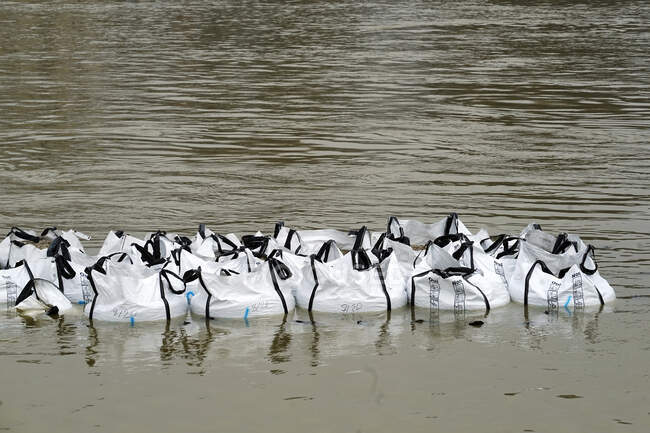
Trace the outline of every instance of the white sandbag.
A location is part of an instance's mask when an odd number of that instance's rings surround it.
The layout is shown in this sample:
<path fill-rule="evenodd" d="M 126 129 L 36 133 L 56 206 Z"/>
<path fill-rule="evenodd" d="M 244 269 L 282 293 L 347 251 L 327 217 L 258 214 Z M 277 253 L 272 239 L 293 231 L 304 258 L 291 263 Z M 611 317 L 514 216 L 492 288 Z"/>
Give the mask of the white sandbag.
<path fill-rule="evenodd" d="M 16 276 L 18 281 L 22 278 L 24 281 L 24 273 L 28 274 L 28 281 L 19 292 L 16 298 L 15 303 L 16 310 L 24 314 L 34 316 L 42 314 L 55 315 L 60 314 L 64 314 L 72 309 L 72 305 L 56 284 L 47 279 L 40 278 L 40 276 L 47 275 L 51 275 L 51 269 L 48 259 L 41 260 L 37 263 L 30 265 L 25 262 L 21 267 L 22 276 Z"/>
<path fill-rule="evenodd" d="M 484 262 L 485 270 L 478 269 L 474 260 L 474 254 L 480 254 L 480 248 L 474 246 L 471 241 L 463 242 L 462 247 L 451 253 L 434 242 L 428 243 L 423 254 L 417 258 L 415 269 L 411 277 L 409 298 L 412 305 L 437 311 L 452 310 L 457 313 L 474 310 L 483 310 L 487 313 L 493 308 L 505 305 L 510 301 L 508 292 L 504 286 L 503 281 L 494 271 L 489 272 L 490 262 L 489 256 L 484 255 L 479 259 Z M 452 242 L 442 243 L 446 246 Z"/>
<path fill-rule="evenodd" d="M 353 313 L 388 311 L 402 307 L 407 303 L 405 279 L 401 272 L 396 256 L 392 251 L 386 253 L 381 261 L 372 253 L 363 248 L 364 239 L 370 239 L 365 227 L 357 233 L 353 249 L 343 256 L 324 262 L 317 260 L 316 256 L 310 256 L 310 266 L 296 291 L 296 301 L 299 306 L 310 311 Z"/>
<path fill-rule="evenodd" d="M 39 258 L 30 262 L 22 261 L 18 266 L 8 269 L 0 270 L 0 303 L 6 302 L 9 307 L 14 307 L 17 297 L 26 286 L 31 279 L 42 279 L 53 282 L 56 280 L 56 269 L 54 265 L 54 259 L 50 258 Z"/>
<path fill-rule="evenodd" d="M 119 322 L 144 322 L 169 320 L 176 317 L 185 316 L 187 309 L 187 302 L 185 296 L 185 284 L 180 276 L 169 270 L 163 268 L 159 270 L 123 262 L 119 263 L 107 260 L 100 266 L 93 266 L 85 270 L 93 292 L 92 300 L 84 307 L 84 314 L 91 320 Z"/>
<path fill-rule="evenodd" d="M 614 290 L 600 274 L 594 256 L 594 247 L 585 244 L 575 235 L 562 235 L 554 237 L 540 231 L 526 233 L 526 239 L 521 241 L 518 255 L 513 272 L 508 281 L 510 294 L 513 301 L 527 305 L 546 306 L 551 312 L 565 305 L 571 305 L 577 310 L 586 306 L 601 305 L 612 301 L 616 298 Z"/>
<path fill-rule="evenodd" d="M 244 318 L 269 315 L 287 314 L 295 309 L 295 301 L 292 294 L 293 288 L 292 284 L 289 280 L 292 274 L 288 267 L 281 261 L 276 258 L 272 257 L 263 264 L 251 270 L 251 272 L 234 273 L 222 270 L 211 273 L 205 272 L 202 268 L 186 273 L 184 277 L 189 289 L 196 295 L 191 298 L 191 309 L 192 313 L 208 318 Z"/>

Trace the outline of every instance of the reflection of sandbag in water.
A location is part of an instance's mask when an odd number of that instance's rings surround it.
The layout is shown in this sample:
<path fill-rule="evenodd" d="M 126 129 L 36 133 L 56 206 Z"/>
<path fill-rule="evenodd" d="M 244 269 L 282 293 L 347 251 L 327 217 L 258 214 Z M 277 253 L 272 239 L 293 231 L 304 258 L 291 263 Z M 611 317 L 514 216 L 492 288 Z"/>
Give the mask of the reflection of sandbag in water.
<path fill-rule="evenodd" d="M 458 235 L 451 235 L 438 238 L 435 242 L 429 242 L 424 251 L 416 260 L 416 265 L 410 280 L 410 301 L 412 305 L 438 311 L 443 310 L 452 310 L 458 313 L 468 310 L 482 310 L 488 313 L 491 308 L 502 306 L 509 302 L 509 295 L 501 278 L 493 271 L 489 270 L 489 262 L 494 260 L 487 256 L 481 256 L 483 270 L 477 268 L 474 258 L 475 253 L 485 255 L 463 235 L 457 238 L 461 241 L 457 247 L 453 245 Z M 452 253 L 448 252 L 444 247 L 451 248 Z"/>
<path fill-rule="evenodd" d="M 86 269 L 86 274 L 93 292 L 92 300 L 85 306 L 84 313 L 92 320 L 123 322 L 142 322 L 166 320 L 177 317 L 184 316 L 187 310 L 187 302 L 185 296 L 185 284 L 180 276 L 166 269 L 158 270 L 123 262 L 104 261 L 101 266 L 94 266 Z"/>
<path fill-rule="evenodd" d="M 375 352 L 381 355 L 395 352 L 394 342 L 401 334 L 407 330 L 408 313 L 405 309 L 367 313 L 356 313 L 348 314 L 308 311 L 301 309 L 297 309 L 295 319 L 292 323 L 291 331 L 297 347 L 302 347 L 309 351 L 312 359 L 312 364 L 319 364 L 324 358 L 336 356 L 343 353 L 351 354 Z"/>
<path fill-rule="evenodd" d="M 291 278 L 292 274 L 286 264 L 276 258 L 269 258 L 266 262 L 248 272 L 235 273 L 224 269 L 217 272 L 206 272 L 201 268 L 185 273 L 184 278 L 194 295 L 191 299 L 191 311 L 195 314 L 209 318 L 215 317 L 230 318 L 243 318 L 267 315 L 287 314 L 295 308 L 295 301 L 292 293 L 293 289 Z"/>
<path fill-rule="evenodd" d="M 578 236 L 563 234 L 556 237 L 539 230 L 530 230 L 521 241 L 518 254 L 513 272 L 508 281 L 511 297 L 515 302 L 533 305 L 546 306 L 549 311 L 555 311 L 566 305 L 579 309 L 592 305 L 600 305 L 615 300 L 615 292 L 606 280 L 600 276 L 594 254 L 594 248 L 590 245 L 585 245 Z"/>
<path fill-rule="evenodd" d="M 304 270 L 304 276 L 296 292 L 297 303 L 302 308 L 312 311 L 351 313 L 361 312 L 388 311 L 402 307 L 407 303 L 405 280 L 396 257 L 392 251 L 377 252 L 382 256 L 382 260 L 362 247 L 365 240 L 371 238 L 365 227 L 357 233 L 356 241 L 351 251 L 333 260 L 323 262 L 316 256 L 310 257 L 310 267 Z"/>

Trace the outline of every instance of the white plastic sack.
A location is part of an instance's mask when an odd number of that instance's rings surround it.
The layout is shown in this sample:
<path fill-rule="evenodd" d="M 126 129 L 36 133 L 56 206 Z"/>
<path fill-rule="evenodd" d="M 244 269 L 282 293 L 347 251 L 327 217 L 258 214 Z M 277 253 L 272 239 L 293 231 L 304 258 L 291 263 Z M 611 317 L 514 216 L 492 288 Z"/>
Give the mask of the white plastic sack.
<path fill-rule="evenodd" d="M 192 313 L 208 318 L 244 318 L 269 315 L 287 314 L 295 309 L 295 301 L 292 293 L 293 289 L 292 283 L 288 281 L 292 275 L 288 267 L 281 261 L 275 258 L 270 258 L 266 262 L 248 272 L 237 273 L 219 271 L 210 273 L 206 272 L 201 268 L 188 272 L 183 276 L 190 290 L 195 293 L 190 304 Z"/>
<path fill-rule="evenodd" d="M 571 306 L 576 309 L 581 309 L 586 306 L 601 305 L 612 301 L 616 298 L 614 290 L 605 279 L 601 277 L 594 256 L 594 248 L 585 244 L 575 236 L 560 235 L 551 242 L 547 234 L 540 231 L 526 233 L 526 239 L 521 241 L 518 255 L 513 272 L 508 281 L 510 294 L 513 301 L 527 305 L 546 306 L 550 312 L 564 306 Z"/>
<path fill-rule="evenodd" d="M 93 294 L 91 301 L 84 308 L 85 315 L 91 320 L 118 322 L 146 322 L 168 320 L 185 315 L 187 310 L 187 302 L 185 296 L 185 284 L 181 277 L 166 269 L 159 270 L 122 262 L 105 261 L 102 266 L 89 267 L 86 272 Z"/>
<path fill-rule="evenodd" d="M 452 310 L 456 313 L 474 310 L 483 310 L 487 313 L 493 308 L 505 305 L 510 301 L 508 292 L 503 285 L 503 281 L 495 274 L 480 271 L 475 265 L 473 256 L 475 252 L 475 248 L 471 242 L 464 244 L 464 248 L 456 250 L 453 255 L 432 241 L 427 244 L 424 254 L 419 256 L 410 283 L 410 291 L 409 296 L 411 304 L 420 307 L 428 308 L 435 311 Z"/>
<path fill-rule="evenodd" d="M 395 254 L 391 252 L 380 262 L 374 255 L 361 248 L 357 248 L 353 246 L 353 250 L 342 256 L 326 262 L 317 261 L 316 256 L 310 256 L 310 266 L 296 292 L 296 301 L 299 306 L 310 311 L 353 313 L 388 311 L 402 307 L 407 303 L 405 280 Z"/>

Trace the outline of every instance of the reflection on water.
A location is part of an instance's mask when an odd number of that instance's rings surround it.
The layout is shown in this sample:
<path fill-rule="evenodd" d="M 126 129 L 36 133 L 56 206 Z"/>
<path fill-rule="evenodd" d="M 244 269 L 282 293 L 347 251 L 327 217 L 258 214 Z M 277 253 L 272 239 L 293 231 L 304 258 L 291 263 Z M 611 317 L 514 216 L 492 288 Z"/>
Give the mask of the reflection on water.
<path fill-rule="evenodd" d="M 311 320 L 303 320 L 310 315 L 301 309 L 285 318 L 281 316 L 244 321 L 214 319 L 208 322 L 201 320 L 131 326 L 100 323 L 89 326 L 79 317 L 35 320 L 31 318 L 3 315 L 0 326 L 9 331 L 4 339 L 3 356 L 32 355 L 39 359 L 52 356 L 83 354 L 86 366 L 92 370 L 108 364 L 118 364 L 132 371 L 149 368 L 185 364 L 191 374 L 204 374 L 221 361 L 241 362 L 246 366 L 246 360 L 266 360 L 273 372 L 282 372 L 278 366 L 293 360 L 316 368 L 326 359 L 341 356 L 360 356 L 373 353 L 379 356 L 395 356 L 414 340 L 419 347 L 432 348 L 458 338 L 493 345 L 508 341 L 527 349 L 542 350 L 549 341 L 581 346 L 600 343 L 599 321 L 602 311 L 548 313 L 542 309 L 532 309 L 526 314 L 519 304 L 493 310 L 487 317 L 483 313 L 469 314 L 463 318 L 453 314 L 432 316 L 434 320 L 418 319 L 430 315 L 427 309 L 405 308 L 386 314 L 314 314 Z M 478 317 L 486 322 L 478 329 L 467 324 Z M 31 351 L 36 344 L 45 344 L 52 351 Z M 10 338 L 27 332 L 31 330 L 24 338 Z"/>

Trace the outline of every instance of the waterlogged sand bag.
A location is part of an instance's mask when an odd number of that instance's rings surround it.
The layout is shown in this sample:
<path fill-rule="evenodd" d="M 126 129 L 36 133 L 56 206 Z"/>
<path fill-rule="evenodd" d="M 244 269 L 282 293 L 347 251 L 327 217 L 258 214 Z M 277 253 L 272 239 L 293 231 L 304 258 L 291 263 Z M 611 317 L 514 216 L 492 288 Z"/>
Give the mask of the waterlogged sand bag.
<path fill-rule="evenodd" d="M 296 292 L 296 299 L 299 306 L 310 311 L 353 313 L 388 311 L 402 307 L 407 303 L 405 280 L 396 257 L 392 251 L 379 251 L 380 258 L 362 247 L 371 236 L 365 227 L 358 231 L 352 250 L 341 256 L 338 249 L 328 255 L 336 258 L 323 261 L 323 255 L 310 257 L 309 267 L 302 272 L 304 276 Z M 331 250 L 333 244 L 324 244 L 329 245 L 327 250 Z"/>
<path fill-rule="evenodd" d="M 483 271 L 476 267 L 473 254 L 483 254 L 475 247 L 471 241 L 463 241 L 458 248 L 454 248 L 450 237 L 443 237 L 434 242 L 429 242 L 422 255 L 418 257 L 415 268 L 410 280 L 410 301 L 412 305 L 438 310 L 452 310 L 456 312 L 461 312 L 467 310 L 483 310 L 488 313 L 491 308 L 502 306 L 509 302 L 509 295 L 502 278 L 489 268 L 489 263 Z M 480 260 L 490 261 L 485 256 Z M 442 247 L 451 248 L 452 253 Z"/>
<path fill-rule="evenodd" d="M 550 311 L 554 311 L 563 306 L 571 304 L 576 310 L 587 306 L 602 305 L 615 299 L 615 292 L 606 280 L 600 276 L 594 256 L 594 246 L 584 244 L 578 236 L 563 234 L 556 237 L 539 230 L 529 230 L 521 241 L 513 272 L 508 281 L 510 293 L 513 301 L 527 305 L 545 306 Z"/>
<path fill-rule="evenodd" d="M 91 320 L 119 322 L 145 322 L 167 320 L 185 315 L 187 310 L 187 302 L 185 296 L 185 284 L 181 277 L 169 270 L 149 268 L 124 262 L 106 261 L 99 266 L 95 266 L 85 269 L 93 293 L 92 298 L 84 309 L 85 315 Z"/>
<path fill-rule="evenodd" d="M 222 269 L 215 272 L 208 272 L 201 268 L 185 273 L 184 278 L 190 289 L 194 294 L 191 298 L 191 309 L 192 313 L 208 318 L 244 318 L 269 315 L 287 314 L 295 308 L 295 302 L 293 294 L 294 287 L 291 279 L 292 273 L 285 263 L 275 257 L 271 257 L 265 262 L 249 271 L 237 273 Z"/>

